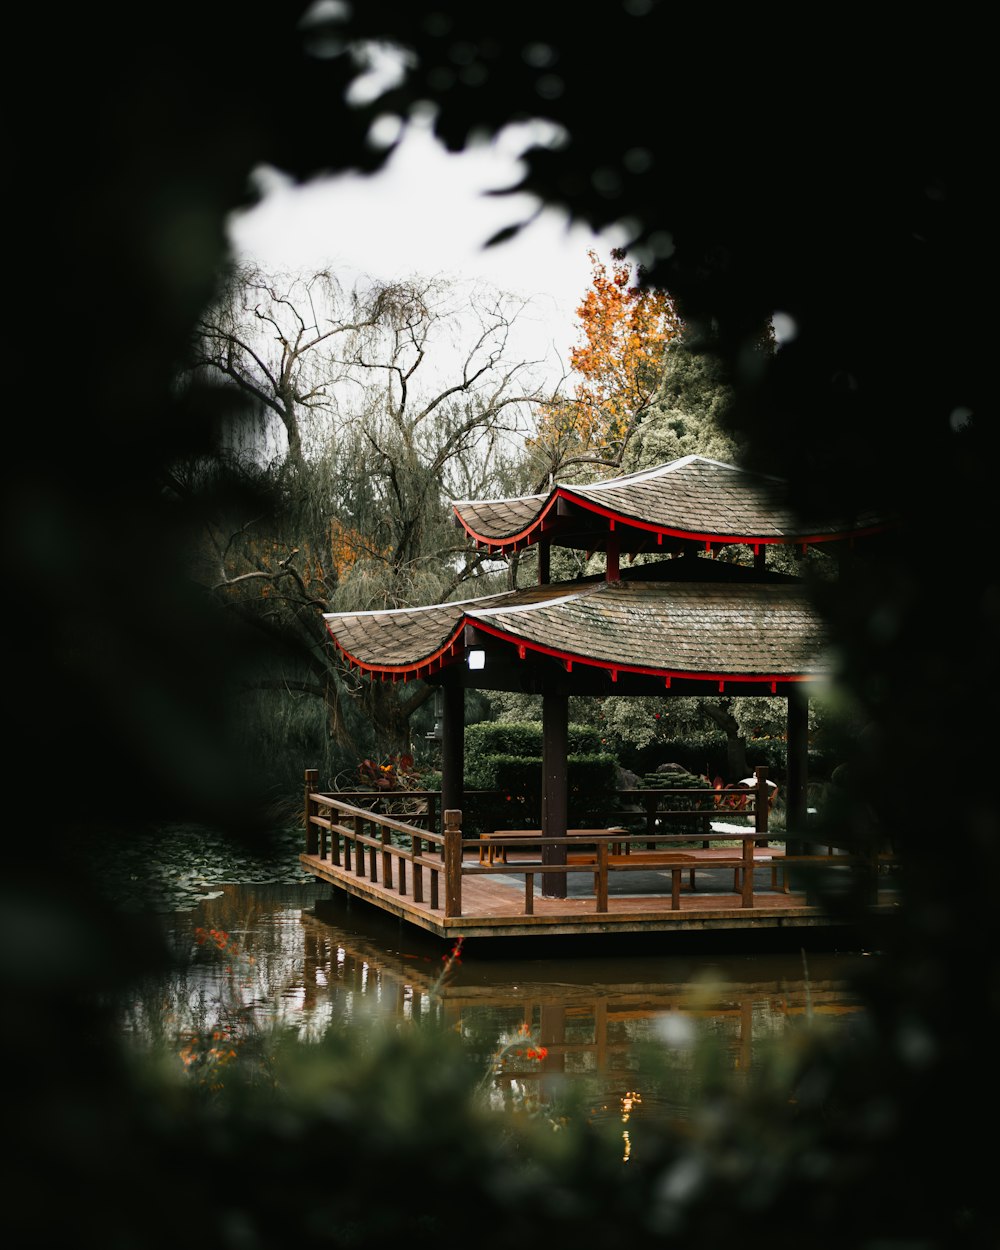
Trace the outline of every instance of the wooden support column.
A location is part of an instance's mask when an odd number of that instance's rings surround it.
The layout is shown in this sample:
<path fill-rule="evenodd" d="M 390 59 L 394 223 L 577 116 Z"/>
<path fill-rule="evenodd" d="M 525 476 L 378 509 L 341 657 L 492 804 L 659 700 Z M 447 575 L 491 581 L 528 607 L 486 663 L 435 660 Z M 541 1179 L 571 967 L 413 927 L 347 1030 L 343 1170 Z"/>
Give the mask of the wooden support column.
<path fill-rule="evenodd" d="M 459 680 L 452 679 L 444 682 L 441 688 L 444 696 L 443 703 L 441 750 L 442 768 L 442 785 L 440 809 L 441 813 L 449 809 L 462 810 L 464 800 L 464 689 Z"/>
<path fill-rule="evenodd" d="M 539 585 L 545 585 L 549 583 L 550 579 L 550 540 L 546 538 L 542 538 L 538 544 L 538 581 Z"/>
<path fill-rule="evenodd" d="M 618 538 L 613 537 L 608 539 L 606 554 L 606 582 L 620 582 L 620 542 Z"/>
<path fill-rule="evenodd" d="M 795 687 L 787 700 L 787 733 L 786 788 L 785 804 L 786 810 L 786 851 L 791 855 L 803 853 L 806 845 L 808 746 L 808 700 L 806 695 Z M 795 877 L 794 871 L 791 875 L 793 886 Z"/>
<path fill-rule="evenodd" d="M 546 692 L 543 696 L 542 790 L 541 826 L 544 837 L 565 837 L 568 823 L 567 755 L 568 751 L 568 696 L 563 692 Z M 542 873 L 542 897 L 567 898 L 567 873 Z M 566 846 L 543 847 L 542 864 L 566 864 Z"/>

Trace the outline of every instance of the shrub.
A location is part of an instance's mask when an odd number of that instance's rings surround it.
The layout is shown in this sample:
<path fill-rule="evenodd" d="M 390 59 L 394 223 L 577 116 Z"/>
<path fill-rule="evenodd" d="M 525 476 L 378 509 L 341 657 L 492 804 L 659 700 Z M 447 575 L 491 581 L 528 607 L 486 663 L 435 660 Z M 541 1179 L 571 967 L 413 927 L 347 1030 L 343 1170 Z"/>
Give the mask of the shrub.
<path fill-rule="evenodd" d="M 501 828 L 535 828 L 540 825 L 542 781 L 542 727 L 540 722 L 482 723 L 469 727 L 466 732 L 465 790 L 499 791 L 496 796 L 467 795 L 463 823 L 470 834 Z M 568 728 L 567 789 L 571 819 L 583 822 L 614 803 L 618 767 L 616 757 L 600 751 L 600 732 L 590 726 L 571 724 Z"/>

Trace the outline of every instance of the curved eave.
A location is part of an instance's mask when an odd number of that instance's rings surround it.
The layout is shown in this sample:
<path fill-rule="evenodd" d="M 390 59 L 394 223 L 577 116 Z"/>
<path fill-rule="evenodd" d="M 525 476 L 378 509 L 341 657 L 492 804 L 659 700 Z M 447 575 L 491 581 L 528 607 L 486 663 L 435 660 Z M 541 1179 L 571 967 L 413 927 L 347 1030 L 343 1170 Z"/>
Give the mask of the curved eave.
<path fill-rule="evenodd" d="M 363 659 L 345 648 L 327 623 L 327 628 L 336 647 L 351 668 L 367 674 L 370 680 L 408 681 L 428 678 L 465 660 L 464 630 L 467 625 L 510 646 L 522 661 L 530 654 L 560 661 L 568 674 L 576 667 L 604 670 L 614 684 L 621 673 L 662 679 L 667 690 L 674 680 L 708 683 L 722 693 L 727 685 L 750 684 L 768 687 L 769 693 L 776 693 L 778 686 L 814 681 L 822 675 L 818 672 L 771 673 L 750 673 L 699 670 L 669 666 L 657 666 L 612 662 L 528 640 L 491 624 L 476 616 L 463 616 L 444 643 L 431 653 L 411 662 L 397 664 L 381 663 Z"/>
<path fill-rule="evenodd" d="M 477 545 L 496 555 L 509 555 L 546 537 L 545 528 L 554 529 L 562 518 L 551 516 L 561 500 L 606 522 L 608 535 L 619 529 L 637 531 L 656 539 L 657 546 L 662 546 L 665 540 L 702 543 L 707 550 L 720 546 L 742 545 L 752 547 L 756 554 L 762 546 L 779 545 L 806 547 L 823 543 L 848 541 L 884 532 L 887 527 L 883 524 L 824 532 L 785 534 L 747 534 L 659 525 L 639 519 L 622 511 L 606 507 L 579 495 L 567 488 L 557 487 L 531 523 L 517 532 L 503 536 L 486 534 L 478 531 L 464 519 L 457 505 L 452 505 L 456 520 Z"/>
<path fill-rule="evenodd" d="M 349 667 L 368 674 L 372 680 L 379 674 L 383 680 L 406 681 L 430 677 L 449 665 L 464 661 L 464 647 L 461 641 L 466 621 L 463 617 L 441 646 L 415 661 L 397 664 L 380 663 L 365 659 L 350 651 L 337 637 L 330 623 L 326 621 L 326 627 L 338 652 L 343 656 Z"/>
<path fill-rule="evenodd" d="M 574 666 L 594 668 L 608 672 L 613 683 L 617 681 L 619 674 L 633 674 L 663 679 L 668 690 L 674 679 L 705 682 L 716 685 L 721 693 L 726 684 L 749 683 L 768 685 L 772 694 L 780 684 L 814 681 L 821 675 L 816 672 L 794 673 L 756 673 L 722 672 L 612 662 L 531 641 L 477 619 L 473 622 L 477 631 L 489 635 L 514 647 L 522 660 L 530 653 L 561 661 L 567 672 L 572 672 Z"/>

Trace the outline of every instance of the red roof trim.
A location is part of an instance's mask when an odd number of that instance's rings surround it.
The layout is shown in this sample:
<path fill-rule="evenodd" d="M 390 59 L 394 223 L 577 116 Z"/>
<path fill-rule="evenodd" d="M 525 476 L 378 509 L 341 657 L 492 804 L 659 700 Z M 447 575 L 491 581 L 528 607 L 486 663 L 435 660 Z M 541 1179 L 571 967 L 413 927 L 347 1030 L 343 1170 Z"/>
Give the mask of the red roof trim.
<path fill-rule="evenodd" d="M 657 534 L 659 543 L 666 536 L 727 545 L 753 545 L 816 544 L 875 534 L 885 530 L 886 525 L 875 525 L 860 529 L 849 529 L 829 534 L 799 535 L 790 538 L 751 536 L 736 536 L 657 525 L 635 519 L 619 511 L 605 507 L 575 495 L 571 489 L 558 486 L 549 501 L 528 527 L 504 539 L 488 538 L 478 533 L 467 524 L 453 505 L 453 510 L 460 524 L 477 543 L 501 551 L 506 549 L 515 550 L 520 542 L 530 543 L 532 534 L 542 529 L 542 522 L 561 498 L 583 509 L 606 518 L 613 530 L 616 523 Z"/>
<path fill-rule="evenodd" d="M 811 675 L 743 674 L 693 671 L 673 668 L 632 665 L 620 662 L 604 661 L 525 640 L 477 619 L 473 622 L 477 630 L 517 646 L 520 653 L 525 649 L 562 660 L 564 664 L 580 664 L 604 669 L 612 674 L 612 680 L 617 680 L 617 674 L 624 672 L 661 677 L 686 679 L 713 682 L 746 682 L 761 683 L 800 682 L 811 680 Z"/>
<path fill-rule="evenodd" d="M 455 650 L 465 625 L 465 618 L 463 617 L 445 643 L 430 655 L 414 663 L 399 665 L 376 665 L 363 660 L 347 650 L 339 641 L 328 624 L 327 629 L 337 649 L 347 660 L 350 665 L 366 672 L 371 676 L 375 674 L 390 675 L 394 678 L 401 677 L 405 680 L 412 676 L 419 678 L 423 669 L 427 671 L 427 676 L 436 668 L 445 667 L 445 656 L 451 659 L 455 658 Z"/>
<path fill-rule="evenodd" d="M 504 547 L 515 545 L 522 541 L 529 543 L 533 540 L 531 536 L 536 530 L 540 533 L 543 527 L 542 522 L 556 505 L 559 495 L 558 490 L 537 515 L 527 528 L 514 535 L 504 539 L 488 538 L 478 533 L 468 525 L 459 513 L 457 506 L 453 505 L 453 511 L 459 523 L 474 540 L 480 545 Z"/>
<path fill-rule="evenodd" d="M 523 659 L 527 650 L 561 660 L 570 672 L 575 663 L 600 668 L 610 673 L 613 681 L 617 681 L 617 674 L 624 672 L 665 678 L 668 689 L 673 678 L 717 683 L 728 682 L 769 683 L 773 694 L 776 683 L 802 682 L 810 680 L 810 675 L 748 674 L 705 672 L 663 667 L 640 666 L 600 660 L 522 639 L 508 632 L 486 624 L 482 620 L 463 617 L 445 643 L 435 652 L 415 663 L 402 665 L 377 665 L 362 660 L 342 646 L 327 626 L 335 645 L 351 665 L 368 673 L 372 680 L 378 673 L 384 681 L 386 677 L 407 679 L 411 676 L 419 678 L 424 671 L 426 676 L 446 666 L 446 659 L 456 659 L 455 648 L 467 622 L 480 631 L 516 647 L 519 657 Z"/>

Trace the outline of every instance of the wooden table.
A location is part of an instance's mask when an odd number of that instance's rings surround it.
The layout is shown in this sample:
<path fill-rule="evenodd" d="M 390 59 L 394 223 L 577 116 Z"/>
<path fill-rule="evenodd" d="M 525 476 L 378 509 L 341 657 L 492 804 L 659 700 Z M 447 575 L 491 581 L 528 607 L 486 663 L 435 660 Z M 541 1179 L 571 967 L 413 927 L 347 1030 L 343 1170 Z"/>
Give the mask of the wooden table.
<path fill-rule="evenodd" d="M 541 829 L 507 829 L 485 833 L 481 836 L 488 843 L 479 847 L 479 862 L 493 865 L 496 861 L 506 864 L 508 847 L 504 845 L 495 845 L 493 840 L 508 839 L 522 840 L 528 843 L 536 842 L 544 836 Z M 623 841 L 627 849 L 628 840 L 632 835 L 622 826 L 613 826 L 608 828 L 579 828 L 566 830 L 566 837 L 594 840 L 595 835 L 620 834 L 622 839 L 610 843 L 610 851 L 614 854 L 622 853 Z"/>

